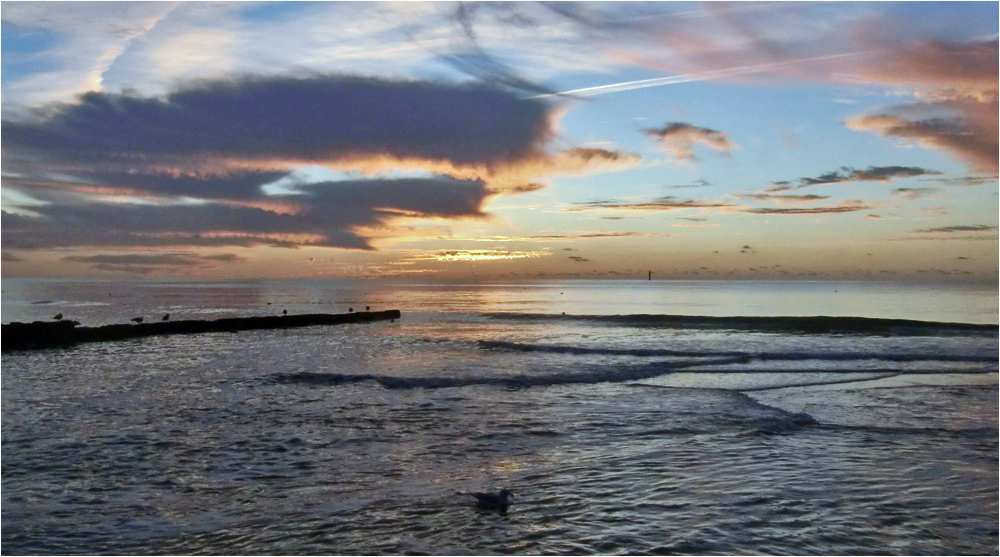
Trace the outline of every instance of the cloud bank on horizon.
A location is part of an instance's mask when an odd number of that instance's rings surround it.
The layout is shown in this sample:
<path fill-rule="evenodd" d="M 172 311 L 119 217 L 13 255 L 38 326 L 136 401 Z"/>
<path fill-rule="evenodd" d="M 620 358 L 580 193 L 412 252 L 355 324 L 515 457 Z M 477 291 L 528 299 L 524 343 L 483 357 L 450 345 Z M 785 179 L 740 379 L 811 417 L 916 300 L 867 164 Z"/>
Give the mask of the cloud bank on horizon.
<path fill-rule="evenodd" d="M 736 249 L 744 237 L 765 235 L 774 246 L 773 258 L 791 258 L 849 238 L 869 252 L 883 250 L 893 271 L 927 266 L 935 252 L 900 255 L 892 243 L 915 230 L 994 226 L 998 165 L 998 51 L 996 5 L 980 3 L 387 3 L 3 3 L 2 248 L 8 275 L 251 273 L 298 273 L 386 275 L 429 272 L 466 277 L 476 260 L 499 276 L 570 273 L 591 264 L 595 275 L 637 256 L 662 275 L 680 276 L 708 254 L 721 252 L 718 269 L 742 273 Z M 569 240 L 588 250 L 569 259 L 504 254 L 543 254 L 537 242 Z M 347 250 L 321 270 L 272 264 L 316 258 L 313 250 Z M 702 198 L 681 199 L 649 191 L 667 182 L 697 184 Z M 976 261 L 979 276 L 997 259 L 996 248 L 972 241 Z M 837 272 L 838 265 L 808 256 L 802 268 Z M 667 217 L 697 222 L 666 234 Z M 677 266 L 667 271 L 655 253 L 669 253 Z M 614 227 L 620 218 L 632 223 L 627 233 Z M 816 194 L 781 193 L 808 187 Z"/>

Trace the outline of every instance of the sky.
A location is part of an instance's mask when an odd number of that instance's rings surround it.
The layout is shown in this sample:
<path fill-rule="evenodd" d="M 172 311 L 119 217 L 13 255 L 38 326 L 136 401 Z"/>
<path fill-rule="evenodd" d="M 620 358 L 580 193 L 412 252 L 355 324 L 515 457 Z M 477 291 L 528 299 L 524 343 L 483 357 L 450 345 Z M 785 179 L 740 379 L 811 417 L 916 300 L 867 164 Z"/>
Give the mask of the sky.
<path fill-rule="evenodd" d="M 998 4 L 994 2 L 742 2 L 456 3 L 436 2 L 1 2 L 2 276 L 103 278 L 153 277 L 240 278 L 333 277 L 505 280 L 545 278 L 666 279 L 922 280 L 993 283 L 998 282 Z"/>

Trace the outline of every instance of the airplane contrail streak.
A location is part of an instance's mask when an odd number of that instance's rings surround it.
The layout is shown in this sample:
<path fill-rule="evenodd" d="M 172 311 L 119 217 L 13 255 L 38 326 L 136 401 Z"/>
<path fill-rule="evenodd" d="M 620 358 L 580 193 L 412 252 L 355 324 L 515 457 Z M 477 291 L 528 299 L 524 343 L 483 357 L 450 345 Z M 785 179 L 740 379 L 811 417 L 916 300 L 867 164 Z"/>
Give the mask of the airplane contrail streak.
<path fill-rule="evenodd" d="M 557 96 L 592 96 L 644 88 L 715 79 L 739 75 L 756 73 L 773 69 L 809 62 L 840 58 L 860 54 L 860 52 L 849 53 L 806 58 L 780 62 L 713 70 L 694 74 L 684 74 L 660 78 L 625 82 L 613 84 L 591 87 L 529 97 L 533 99 Z"/>

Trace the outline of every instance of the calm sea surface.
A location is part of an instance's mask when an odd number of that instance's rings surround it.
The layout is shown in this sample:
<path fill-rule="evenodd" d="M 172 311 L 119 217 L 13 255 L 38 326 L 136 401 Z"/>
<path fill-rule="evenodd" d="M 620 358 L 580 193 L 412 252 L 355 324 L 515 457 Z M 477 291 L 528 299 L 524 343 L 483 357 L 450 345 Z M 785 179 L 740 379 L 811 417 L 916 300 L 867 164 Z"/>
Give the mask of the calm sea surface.
<path fill-rule="evenodd" d="M 481 284 L 426 284 L 371 281 L 3 281 L 1 321 L 51 320 L 58 312 L 87 326 L 129 322 L 130 318 L 212 319 L 241 316 L 399 309 L 404 315 L 394 322 L 266 331 L 167 336 L 2 354 L 2 554 L 998 554 L 998 288 L 851 282 L 570 281 Z M 811 333 L 771 327 L 767 318 L 745 327 L 732 319 L 710 327 L 676 324 L 675 315 L 727 317 L 821 316 L 908 319 L 930 322 L 919 331 Z M 477 510 L 469 493 L 507 487 L 515 494 L 508 513 Z M 963 331 L 948 323 L 994 324 Z"/>

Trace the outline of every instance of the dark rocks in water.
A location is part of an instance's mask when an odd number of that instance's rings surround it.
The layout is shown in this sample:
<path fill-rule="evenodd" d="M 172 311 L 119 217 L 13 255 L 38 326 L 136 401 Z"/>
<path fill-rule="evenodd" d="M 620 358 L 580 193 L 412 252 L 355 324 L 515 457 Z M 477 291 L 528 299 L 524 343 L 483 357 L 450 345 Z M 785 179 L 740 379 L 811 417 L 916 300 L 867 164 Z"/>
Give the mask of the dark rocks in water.
<path fill-rule="evenodd" d="M 198 320 L 164 321 L 131 325 L 120 324 L 97 327 L 79 327 L 79 322 L 67 320 L 53 322 L 37 321 L 30 323 L 15 322 L 2 325 L 2 351 L 39 349 L 68 346 L 80 343 L 110 341 L 160 335 L 217 332 L 229 332 L 265 329 L 281 329 L 321 325 L 332 325 L 398 319 L 401 315 L 397 309 L 388 311 L 344 314 L 311 314 L 220 319 L 212 321 Z"/>
<path fill-rule="evenodd" d="M 505 512 L 509 506 L 509 499 L 513 494 L 507 489 L 503 489 L 496 493 L 485 493 L 479 492 L 470 494 L 477 499 L 477 508 L 485 510 L 497 510 Z"/>

